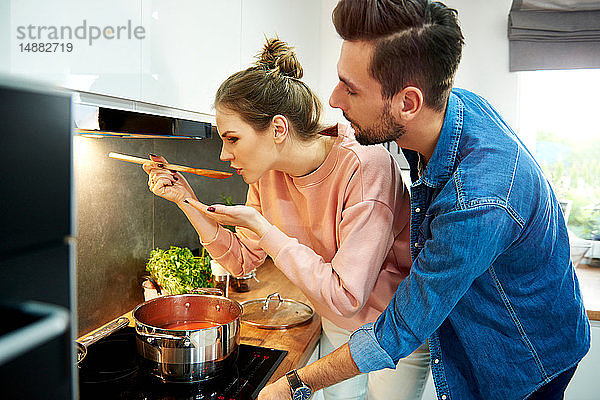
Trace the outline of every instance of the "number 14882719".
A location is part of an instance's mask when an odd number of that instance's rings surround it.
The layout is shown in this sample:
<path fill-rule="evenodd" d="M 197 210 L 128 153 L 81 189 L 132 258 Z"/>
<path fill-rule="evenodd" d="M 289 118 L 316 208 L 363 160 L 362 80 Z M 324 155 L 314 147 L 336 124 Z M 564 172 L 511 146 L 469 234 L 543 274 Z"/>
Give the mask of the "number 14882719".
<path fill-rule="evenodd" d="M 32 43 L 20 43 L 19 46 L 21 52 L 41 52 L 39 53 L 72 52 L 73 50 L 73 43 L 45 42 L 34 42 Z"/>

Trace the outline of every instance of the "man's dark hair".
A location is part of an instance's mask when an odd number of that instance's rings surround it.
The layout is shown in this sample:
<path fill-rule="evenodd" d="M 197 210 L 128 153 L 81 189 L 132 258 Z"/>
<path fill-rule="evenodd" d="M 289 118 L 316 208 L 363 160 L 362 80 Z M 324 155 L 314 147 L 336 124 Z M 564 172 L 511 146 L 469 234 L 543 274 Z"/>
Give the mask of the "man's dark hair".
<path fill-rule="evenodd" d="M 418 87 L 424 92 L 424 100 L 426 105 L 438 111 L 443 111 L 452 87 L 454 76 L 461 58 L 461 51 L 464 40 L 457 18 L 457 11 L 449 8 L 440 2 L 432 2 L 425 0 L 340 0 L 333 12 L 333 22 L 338 33 L 346 41 L 368 41 L 374 43 L 374 51 L 370 69 L 372 75 L 382 86 L 382 95 L 387 98 L 391 98 L 405 87 L 411 85 Z"/>

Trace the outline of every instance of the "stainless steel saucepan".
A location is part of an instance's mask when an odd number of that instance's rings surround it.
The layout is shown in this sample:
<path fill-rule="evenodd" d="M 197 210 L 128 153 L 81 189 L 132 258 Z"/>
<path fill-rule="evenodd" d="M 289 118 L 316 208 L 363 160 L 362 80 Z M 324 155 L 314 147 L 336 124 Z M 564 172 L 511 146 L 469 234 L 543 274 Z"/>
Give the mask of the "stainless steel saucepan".
<path fill-rule="evenodd" d="M 133 312 L 135 323 L 137 348 L 144 361 L 146 369 L 159 380 L 172 382 L 198 382 L 219 375 L 235 362 L 240 338 L 240 326 L 242 307 L 238 302 L 221 296 L 194 294 L 182 294 L 159 297 L 145 302 L 136 307 Z"/>

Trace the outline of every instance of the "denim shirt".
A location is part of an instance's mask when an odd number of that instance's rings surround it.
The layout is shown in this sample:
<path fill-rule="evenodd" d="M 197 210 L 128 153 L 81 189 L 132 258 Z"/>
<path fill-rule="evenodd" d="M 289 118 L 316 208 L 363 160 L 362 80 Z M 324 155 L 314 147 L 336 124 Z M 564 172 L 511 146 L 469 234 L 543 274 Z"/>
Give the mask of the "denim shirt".
<path fill-rule="evenodd" d="M 450 96 L 441 133 L 433 154 L 422 175 L 411 185 L 411 248 L 413 263 L 409 276 L 402 281 L 391 302 L 375 323 L 367 324 L 353 333 L 349 342 L 352 356 L 361 372 L 395 367 L 400 358 L 407 356 L 429 338 L 432 374 L 439 400 L 494 399 L 523 399 L 583 358 L 590 346 L 590 329 L 570 255 L 566 225 L 556 197 L 535 160 L 495 110 L 482 98 L 465 90 L 455 89 Z M 411 170 L 417 168 L 412 157 Z"/>

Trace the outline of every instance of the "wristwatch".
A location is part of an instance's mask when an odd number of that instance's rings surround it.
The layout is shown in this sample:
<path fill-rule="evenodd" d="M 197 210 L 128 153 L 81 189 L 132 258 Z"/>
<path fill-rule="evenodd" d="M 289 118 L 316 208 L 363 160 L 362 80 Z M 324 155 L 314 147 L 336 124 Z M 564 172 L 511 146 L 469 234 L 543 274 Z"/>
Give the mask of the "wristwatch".
<path fill-rule="evenodd" d="M 296 369 L 295 369 L 285 374 L 290 385 L 292 400 L 307 400 L 311 398 L 313 394 L 312 389 L 300 379 Z"/>

